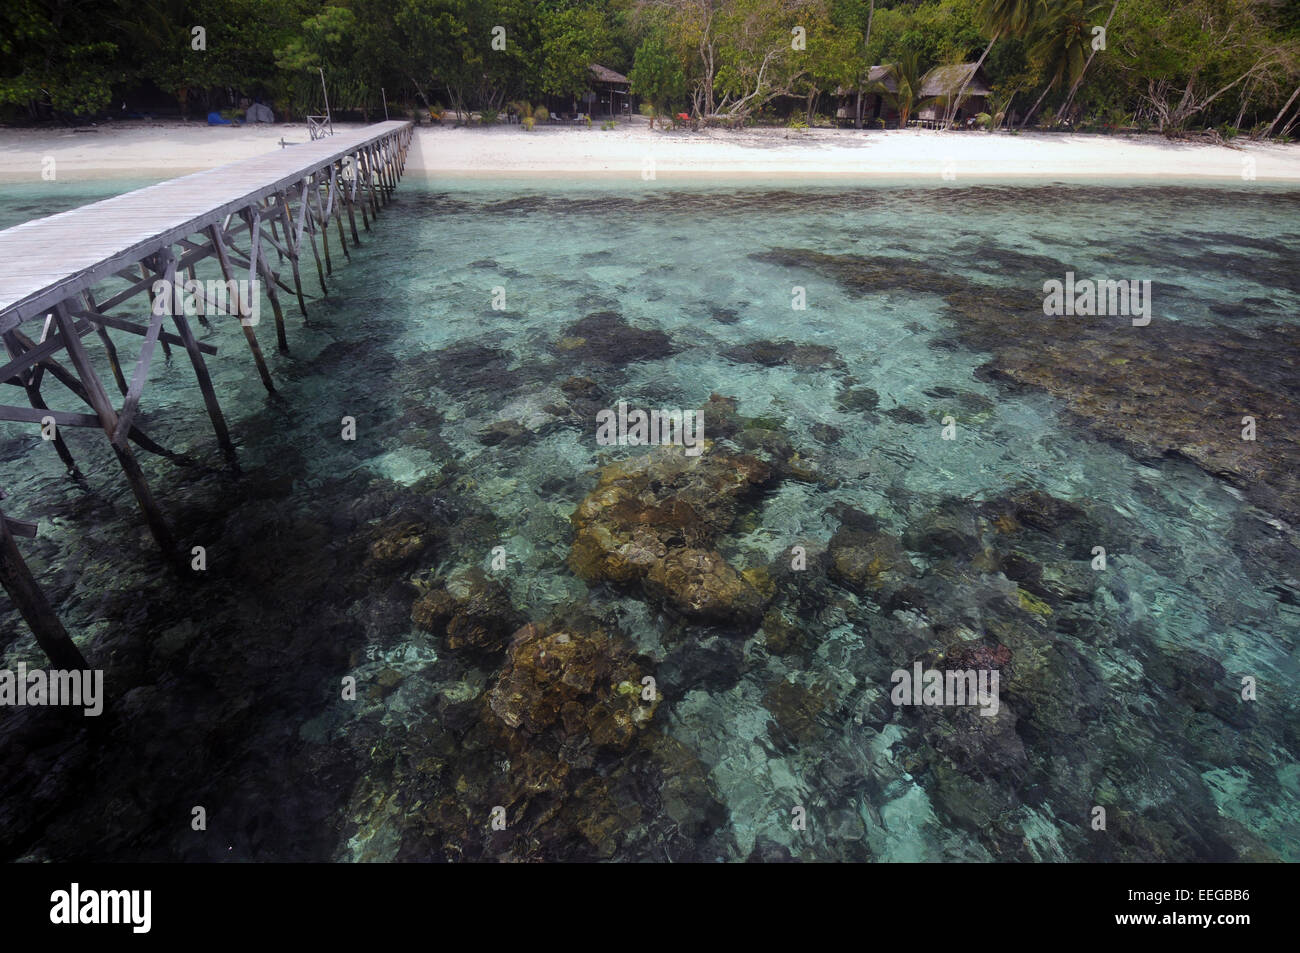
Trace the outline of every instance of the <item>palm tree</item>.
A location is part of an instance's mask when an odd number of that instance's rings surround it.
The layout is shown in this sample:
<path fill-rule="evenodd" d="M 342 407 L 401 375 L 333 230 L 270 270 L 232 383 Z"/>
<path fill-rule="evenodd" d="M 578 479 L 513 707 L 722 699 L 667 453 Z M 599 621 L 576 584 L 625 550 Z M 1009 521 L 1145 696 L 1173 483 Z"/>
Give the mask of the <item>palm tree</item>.
<path fill-rule="evenodd" d="M 868 86 L 868 91 L 879 92 L 890 101 L 899 114 L 899 128 L 906 128 L 907 122 L 912 112 L 933 101 L 934 97 L 923 99 L 921 95 L 922 80 L 923 76 L 918 53 L 910 49 L 903 52 L 898 61 L 886 67 L 888 77 L 893 80 L 895 89 L 891 91 L 883 81 L 875 81 Z"/>
<path fill-rule="evenodd" d="M 1044 4 L 1041 17 L 1034 24 L 1028 50 L 1030 61 L 1040 65 L 1049 75 L 1048 82 L 1038 100 L 1022 120 L 1021 128 L 1025 127 L 1050 91 L 1067 78 L 1076 82 L 1082 76 L 1091 44 L 1092 27 L 1107 0 L 1054 0 Z"/>
<path fill-rule="evenodd" d="M 1096 52 L 1095 48 L 1090 51 L 1082 70 L 1076 78 L 1062 108 L 1062 115 L 1069 109 L 1080 86 L 1083 78 L 1091 64 Z M 1103 28 L 1103 35 L 1108 29 L 1121 0 L 1115 0 Z"/>
<path fill-rule="evenodd" d="M 997 40 L 1004 35 L 1025 35 L 1035 21 L 1043 0 L 982 0 L 980 13 L 985 26 L 993 34 L 990 42 L 950 103 L 945 117 L 944 128 L 950 127 L 957 110 L 964 99 L 966 90 L 971 80 L 979 70 Z"/>

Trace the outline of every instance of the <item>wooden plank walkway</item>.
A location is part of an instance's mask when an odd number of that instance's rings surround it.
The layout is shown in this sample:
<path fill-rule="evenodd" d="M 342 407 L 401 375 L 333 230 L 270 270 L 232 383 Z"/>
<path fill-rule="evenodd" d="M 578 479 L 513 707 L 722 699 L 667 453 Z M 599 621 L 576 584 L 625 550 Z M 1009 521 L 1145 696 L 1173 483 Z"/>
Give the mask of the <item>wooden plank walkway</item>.
<path fill-rule="evenodd" d="M 348 237 L 358 246 L 357 211 L 367 232 L 400 181 L 413 132 L 411 122 L 385 122 L 175 179 L 0 232 L 0 384 L 20 388 L 27 406 L 0 404 L 0 420 L 39 426 L 76 483 L 88 486 L 61 432 L 65 427 L 103 429 L 152 533 L 169 564 L 178 572 L 191 571 L 182 536 L 174 533 L 153 496 L 131 445 L 182 464 L 192 462 L 157 445 L 136 421 L 156 348 L 182 347 L 193 366 L 203 404 L 228 463 L 238 473 L 236 453 L 203 357 L 217 349 L 196 339 L 188 318 L 206 325 L 209 313 L 237 318 L 266 391 L 275 389 L 255 331 L 263 294 L 273 308 L 278 349 L 289 351 L 279 290 L 294 296 L 305 319 L 307 306 L 300 265 L 309 248 L 323 295 L 333 268 L 329 230 L 336 225 L 338 249 L 349 258 Z M 22 559 L 15 537 L 35 537 L 36 525 L 0 513 L 0 582 L 50 659 L 60 668 L 86 668 L 85 662 Z M 82 339 L 94 332 L 123 403 L 116 407 Z M 52 382 L 77 401 L 76 410 L 50 408 L 41 387 Z M 223 277 L 213 290 L 196 281 L 195 264 L 214 258 Z M 142 338 L 133 368 L 122 360 L 127 343 Z"/>
<path fill-rule="evenodd" d="M 280 192 L 318 170 L 410 127 L 410 123 L 393 121 L 372 125 L 363 129 L 285 148 L 281 151 L 206 170 L 0 231 L 0 334 L 145 257 L 156 245 L 171 243 L 221 221 L 228 215 Z"/>

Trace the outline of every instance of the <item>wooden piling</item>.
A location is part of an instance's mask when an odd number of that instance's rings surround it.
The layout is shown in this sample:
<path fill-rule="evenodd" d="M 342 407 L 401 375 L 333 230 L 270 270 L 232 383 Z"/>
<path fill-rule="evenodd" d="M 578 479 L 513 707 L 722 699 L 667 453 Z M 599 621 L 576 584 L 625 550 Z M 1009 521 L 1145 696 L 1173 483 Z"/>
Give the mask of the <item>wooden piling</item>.
<path fill-rule="evenodd" d="M 50 605 L 23 559 L 4 513 L 0 510 L 0 584 L 31 629 L 39 646 L 55 668 L 63 670 L 88 670 L 89 666 Z"/>

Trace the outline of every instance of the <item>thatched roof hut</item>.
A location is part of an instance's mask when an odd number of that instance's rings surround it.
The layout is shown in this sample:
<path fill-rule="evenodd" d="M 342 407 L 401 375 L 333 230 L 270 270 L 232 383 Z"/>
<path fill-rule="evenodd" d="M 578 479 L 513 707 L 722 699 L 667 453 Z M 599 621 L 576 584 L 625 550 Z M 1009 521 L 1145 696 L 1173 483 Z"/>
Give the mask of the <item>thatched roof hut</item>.
<path fill-rule="evenodd" d="M 992 92 L 982 68 L 973 63 L 934 67 L 922 79 L 921 97 L 949 97 L 957 95 L 961 90 L 963 84 L 970 78 L 965 95 L 969 97 L 987 97 Z"/>
<path fill-rule="evenodd" d="M 875 83 L 881 83 L 888 92 L 892 93 L 897 92 L 897 83 L 892 74 L 888 65 L 877 65 L 871 67 L 863 84 L 864 89 Z M 853 96 L 856 89 L 845 87 L 838 87 L 835 92 L 838 97 Z"/>
<path fill-rule="evenodd" d="M 868 84 L 875 83 L 881 83 L 888 92 L 893 93 L 897 92 L 897 82 L 889 65 L 878 65 L 870 68 L 867 79 Z"/>
<path fill-rule="evenodd" d="M 963 97 L 956 111 L 956 119 L 964 119 L 987 110 L 991 88 L 982 68 L 973 63 L 934 67 L 922 77 L 920 94 L 923 99 L 936 100 L 941 106 L 925 106 L 918 114 L 918 118 L 925 120 L 938 120 L 946 110 L 948 103 L 962 91 L 963 84 L 967 84 Z"/>
<path fill-rule="evenodd" d="M 881 115 L 884 110 L 884 104 L 881 94 L 882 89 L 889 94 L 897 93 L 897 83 L 888 65 L 877 65 L 870 68 L 859 88 L 838 87 L 835 92 L 840 101 L 836 117 L 841 126 L 852 123 L 857 115 L 859 106 L 858 100 L 861 99 L 861 110 L 864 121 L 870 122 Z"/>
<path fill-rule="evenodd" d="M 595 82 L 599 84 L 607 84 L 626 87 L 630 84 L 627 77 L 613 70 L 598 64 L 592 64 L 589 68 Z"/>
<path fill-rule="evenodd" d="M 587 97 L 589 111 L 594 114 L 615 117 L 626 115 L 631 109 L 630 83 L 627 77 L 611 69 L 599 64 L 592 64 L 589 68 L 593 83 L 593 90 Z"/>

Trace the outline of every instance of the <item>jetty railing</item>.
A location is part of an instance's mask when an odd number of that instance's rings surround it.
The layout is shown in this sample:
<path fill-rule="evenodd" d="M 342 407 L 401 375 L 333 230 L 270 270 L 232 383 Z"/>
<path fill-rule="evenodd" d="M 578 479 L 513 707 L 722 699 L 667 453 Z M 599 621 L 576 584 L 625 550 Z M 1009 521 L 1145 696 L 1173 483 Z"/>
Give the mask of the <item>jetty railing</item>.
<path fill-rule="evenodd" d="M 152 534 L 168 561 L 183 572 L 187 567 L 170 526 L 149 487 L 132 447 L 175 460 L 182 459 L 153 441 L 136 420 L 155 349 L 183 348 L 190 362 L 218 443 L 230 464 L 237 468 L 236 453 L 204 360 L 218 349 L 196 338 L 175 287 L 197 287 L 195 265 L 214 258 L 228 286 L 261 289 L 272 307 L 278 349 L 289 350 L 279 291 L 294 297 L 304 318 L 308 314 L 302 263 L 308 253 L 313 258 L 322 295 L 333 269 L 329 231 L 336 225 L 338 249 L 349 259 L 348 235 L 354 247 L 360 244 L 357 214 L 367 232 L 401 180 L 413 133 L 412 123 L 392 120 L 183 177 L 0 231 L 0 335 L 8 360 L 0 369 L 0 383 L 20 388 L 28 406 L 0 404 L 0 420 L 39 425 L 74 479 L 85 481 L 60 430 L 71 426 L 103 429 Z M 15 538 L 36 536 L 36 524 L 0 513 L 0 582 L 51 661 L 61 668 L 87 667 L 23 559 Z M 238 293 L 216 300 L 203 293 L 198 320 L 207 325 L 206 313 L 222 313 L 238 319 L 260 379 L 269 393 L 275 388 L 256 334 L 252 299 Z M 118 407 L 91 361 L 84 339 L 92 334 L 101 345 L 122 403 Z M 84 406 L 73 412 L 49 408 L 45 400 L 52 382 Z M 125 362 L 124 343 L 141 338 L 133 366 Z"/>

